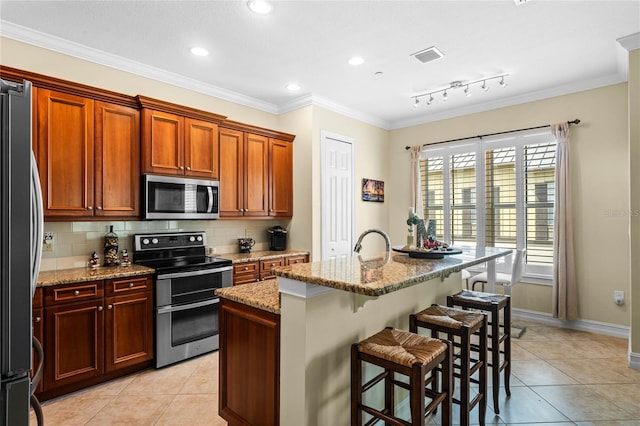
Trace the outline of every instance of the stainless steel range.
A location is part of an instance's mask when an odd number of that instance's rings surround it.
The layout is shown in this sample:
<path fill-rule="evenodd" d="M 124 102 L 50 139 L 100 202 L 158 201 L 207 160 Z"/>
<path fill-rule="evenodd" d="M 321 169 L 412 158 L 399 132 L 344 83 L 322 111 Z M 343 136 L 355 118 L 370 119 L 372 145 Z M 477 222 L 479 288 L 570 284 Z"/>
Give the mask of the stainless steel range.
<path fill-rule="evenodd" d="M 156 272 L 156 368 L 175 363 L 219 348 L 218 329 L 218 310 L 219 298 L 214 293 L 216 289 L 232 286 L 232 262 L 227 259 L 206 256 L 206 232 L 178 232 L 174 233 L 135 234 L 133 258 L 134 263 L 154 268 Z"/>

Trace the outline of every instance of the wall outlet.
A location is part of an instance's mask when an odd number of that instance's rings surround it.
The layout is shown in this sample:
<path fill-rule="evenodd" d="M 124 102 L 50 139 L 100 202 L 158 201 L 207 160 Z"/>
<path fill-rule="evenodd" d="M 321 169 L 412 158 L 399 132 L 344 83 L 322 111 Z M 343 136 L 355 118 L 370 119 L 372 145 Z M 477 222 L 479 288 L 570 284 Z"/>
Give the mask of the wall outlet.
<path fill-rule="evenodd" d="M 620 291 L 616 290 L 615 292 L 614 290 L 614 303 L 618 305 L 623 305 L 624 303 L 624 291 Z"/>
<path fill-rule="evenodd" d="M 54 240 L 53 233 L 51 232 L 45 232 L 43 238 L 43 245 L 42 250 L 48 252 L 52 252 L 54 248 Z"/>

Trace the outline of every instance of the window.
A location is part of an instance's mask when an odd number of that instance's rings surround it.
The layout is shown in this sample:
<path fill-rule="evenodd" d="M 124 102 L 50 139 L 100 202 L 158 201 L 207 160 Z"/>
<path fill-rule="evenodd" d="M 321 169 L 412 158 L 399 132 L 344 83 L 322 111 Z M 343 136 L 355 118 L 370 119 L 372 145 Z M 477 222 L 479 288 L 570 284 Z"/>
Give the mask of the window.
<path fill-rule="evenodd" d="M 421 169 L 424 218 L 437 219 L 437 238 L 457 246 L 476 245 L 514 249 L 527 248 L 526 272 L 529 277 L 549 278 L 552 273 L 556 150 L 555 140 L 548 129 L 510 134 L 469 143 L 470 141 L 426 147 L 422 154 Z"/>

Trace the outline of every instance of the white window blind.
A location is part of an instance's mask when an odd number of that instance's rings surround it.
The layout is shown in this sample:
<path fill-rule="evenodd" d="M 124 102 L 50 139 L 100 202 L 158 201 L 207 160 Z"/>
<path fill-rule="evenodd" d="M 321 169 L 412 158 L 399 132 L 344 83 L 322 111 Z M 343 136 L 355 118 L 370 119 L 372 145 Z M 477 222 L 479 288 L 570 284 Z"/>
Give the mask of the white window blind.
<path fill-rule="evenodd" d="M 426 147 L 422 152 L 421 170 L 424 212 L 424 219 L 437 219 L 437 238 L 459 246 L 468 245 L 478 245 L 514 249 L 527 248 L 526 274 L 544 279 L 552 275 L 556 143 L 549 130 L 545 129 L 497 136 L 470 143 L 469 141 Z"/>

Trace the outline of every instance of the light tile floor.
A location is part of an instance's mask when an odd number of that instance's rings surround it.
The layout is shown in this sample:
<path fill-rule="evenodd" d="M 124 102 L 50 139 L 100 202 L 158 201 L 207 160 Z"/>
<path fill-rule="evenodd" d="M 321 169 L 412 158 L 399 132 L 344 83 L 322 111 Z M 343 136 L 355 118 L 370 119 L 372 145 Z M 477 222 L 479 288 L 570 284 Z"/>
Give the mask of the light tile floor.
<path fill-rule="evenodd" d="M 487 425 L 549 426 L 554 425 L 601 426 L 640 426 L 640 371 L 627 367 L 627 340 L 533 323 L 518 321 L 528 327 L 520 339 L 513 339 L 511 395 L 508 399 L 502 390 L 500 396 L 500 415 L 493 414 L 491 397 L 487 408 Z M 217 415 L 218 399 L 218 354 L 216 352 L 160 370 L 149 370 L 43 403 L 43 408 L 46 425 L 223 425 L 227 423 Z M 478 424 L 477 407 L 471 414 L 472 424 Z M 436 425 L 440 420 L 438 415 L 429 422 Z M 31 425 L 36 423 L 33 413 Z"/>

